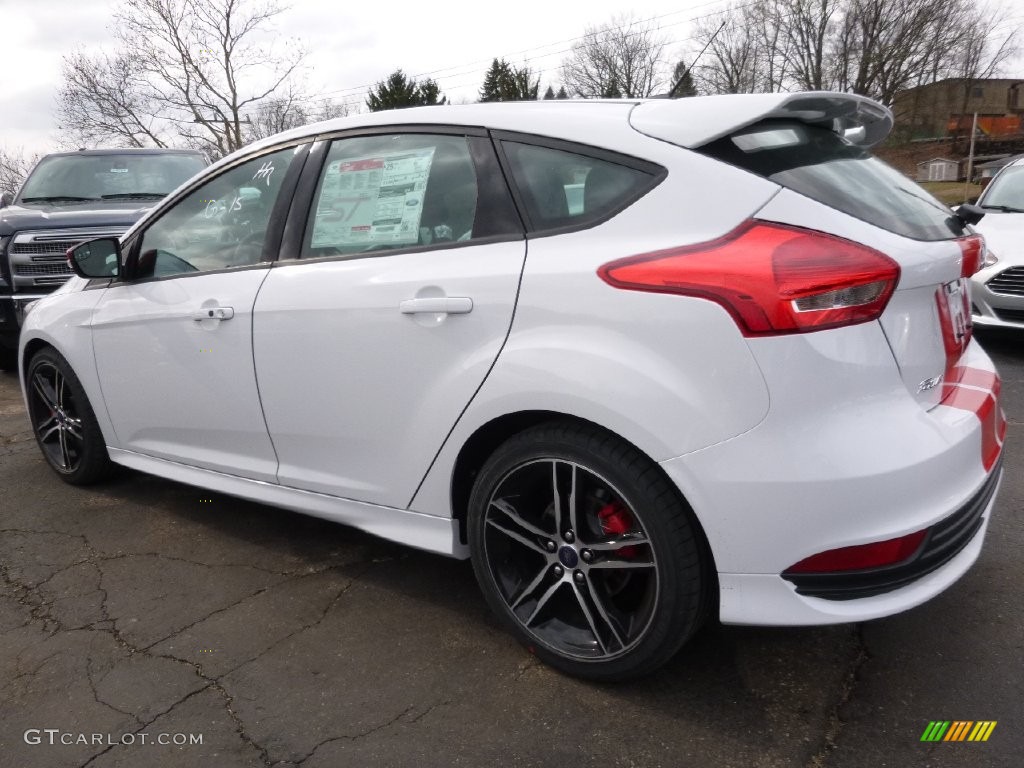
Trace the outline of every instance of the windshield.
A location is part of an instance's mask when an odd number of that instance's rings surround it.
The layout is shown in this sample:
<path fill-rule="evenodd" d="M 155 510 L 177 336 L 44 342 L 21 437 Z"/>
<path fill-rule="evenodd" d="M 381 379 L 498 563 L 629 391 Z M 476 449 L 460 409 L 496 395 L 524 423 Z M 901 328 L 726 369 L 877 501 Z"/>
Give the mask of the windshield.
<path fill-rule="evenodd" d="M 997 209 L 1006 208 L 1018 211 L 1024 211 L 1024 166 L 1013 166 L 1005 169 L 990 183 L 981 201 L 982 207 Z"/>
<path fill-rule="evenodd" d="M 93 154 L 51 156 L 41 160 L 30 175 L 21 191 L 19 200 L 30 203 L 33 199 L 67 200 L 130 199 L 135 196 L 164 196 L 204 167 L 206 163 L 200 155 L 182 154 Z"/>
<path fill-rule="evenodd" d="M 755 173 L 831 207 L 897 234 L 919 240 L 939 240 L 963 235 L 962 227 L 949 209 L 908 178 L 861 148 L 848 142 L 830 130 L 796 122 L 771 120 L 703 146 L 699 151 Z"/>

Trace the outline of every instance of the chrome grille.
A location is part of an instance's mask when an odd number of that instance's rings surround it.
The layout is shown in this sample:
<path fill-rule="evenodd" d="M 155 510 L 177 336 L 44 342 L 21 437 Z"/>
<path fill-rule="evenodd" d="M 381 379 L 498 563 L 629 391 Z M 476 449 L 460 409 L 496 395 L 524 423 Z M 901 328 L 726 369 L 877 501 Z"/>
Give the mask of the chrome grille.
<path fill-rule="evenodd" d="M 29 264 L 19 263 L 14 265 L 14 274 L 26 276 L 57 275 L 62 275 L 69 276 L 73 273 L 70 267 L 65 263 L 35 263 Z"/>
<path fill-rule="evenodd" d="M 82 240 L 60 240 L 54 241 L 14 242 L 12 249 L 12 254 L 58 254 L 63 256 L 69 248 L 73 247 L 78 244 Z"/>
<path fill-rule="evenodd" d="M 994 293 L 1006 295 L 1024 296 L 1024 267 L 1012 267 L 1001 272 L 987 282 L 987 287 Z"/>
<path fill-rule="evenodd" d="M 63 284 L 73 273 L 66 263 L 65 252 L 85 240 L 107 236 L 119 237 L 125 231 L 124 227 L 115 228 L 105 227 L 100 228 L 24 231 L 14 234 L 8 246 L 7 255 L 14 284 L 14 293 L 45 293 Z"/>

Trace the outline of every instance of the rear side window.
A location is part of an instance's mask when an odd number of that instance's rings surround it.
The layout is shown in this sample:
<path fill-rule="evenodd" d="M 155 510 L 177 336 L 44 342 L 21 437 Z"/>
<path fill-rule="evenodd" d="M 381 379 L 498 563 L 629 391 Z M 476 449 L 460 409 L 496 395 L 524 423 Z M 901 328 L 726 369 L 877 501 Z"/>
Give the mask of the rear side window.
<path fill-rule="evenodd" d="M 634 167 L 566 150 L 505 140 L 502 145 L 533 230 L 546 230 L 591 224 L 629 205 L 656 184 L 661 175 Z"/>
<path fill-rule="evenodd" d="M 908 178 L 882 161 L 828 129 L 790 121 L 766 121 L 699 148 L 702 153 L 757 174 L 819 202 L 894 233 L 918 240 L 934 241 L 960 236 L 965 231 L 949 209 Z"/>

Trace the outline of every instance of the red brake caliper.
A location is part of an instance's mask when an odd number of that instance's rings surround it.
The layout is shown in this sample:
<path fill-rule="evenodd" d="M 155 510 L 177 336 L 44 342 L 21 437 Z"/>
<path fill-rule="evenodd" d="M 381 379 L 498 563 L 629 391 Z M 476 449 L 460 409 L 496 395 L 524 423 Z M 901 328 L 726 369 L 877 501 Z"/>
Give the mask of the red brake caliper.
<path fill-rule="evenodd" d="M 612 502 L 603 506 L 598 512 L 599 521 L 603 532 L 610 536 L 620 536 L 630 531 L 634 524 L 632 517 L 622 504 L 616 502 Z M 618 555 L 625 559 L 629 559 L 635 556 L 636 550 L 635 546 L 625 546 L 618 550 Z"/>

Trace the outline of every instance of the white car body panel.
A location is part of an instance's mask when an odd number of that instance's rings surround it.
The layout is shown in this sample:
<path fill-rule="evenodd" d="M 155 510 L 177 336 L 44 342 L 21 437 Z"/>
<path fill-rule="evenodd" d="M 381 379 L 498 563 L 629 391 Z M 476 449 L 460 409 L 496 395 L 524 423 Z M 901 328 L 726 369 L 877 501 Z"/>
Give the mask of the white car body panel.
<path fill-rule="evenodd" d="M 257 293 L 270 268 L 238 270 L 113 286 L 106 291 L 91 321 L 97 368 L 102 372 L 101 389 L 114 428 L 113 445 L 129 451 L 177 461 L 186 456 L 194 466 L 260 480 L 276 480 L 277 461 L 262 415 L 253 366 L 252 341 L 252 308 Z M 229 319 L 194 320 L 196 313 L 216 312 L 219 307 L 230 307 L 235 315 Z"/>
<path fill-rule="evenodd" d="M 256 368 L 267 422 L 280 460 L 278 479 L 284 485 L 395 507 L 405 508 L 447 434 L 487 374 L 505 340 L 512 319 L 526 247 L 525 241 L 442 249 L 425 258 L 421 252 L 317 263 L 282 263 L 271 271 L 256 303 L 254 322 Z M 410 299 L 448 296 L 471 299 L 472 310 L 461 314 L 435 313 L 403 314 L 399 305 Z"/>

